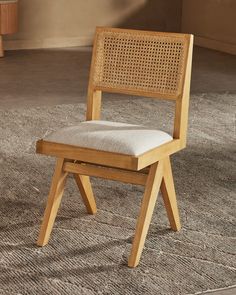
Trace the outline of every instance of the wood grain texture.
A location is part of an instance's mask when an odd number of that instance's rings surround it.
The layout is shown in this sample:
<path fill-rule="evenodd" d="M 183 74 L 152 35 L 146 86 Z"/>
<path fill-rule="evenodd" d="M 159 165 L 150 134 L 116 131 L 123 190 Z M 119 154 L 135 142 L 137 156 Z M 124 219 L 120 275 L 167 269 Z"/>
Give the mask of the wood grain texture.
<path fill-rule="evenodd" d="M 92 189 L 91 183 L 89 177 L 85 175 L 80 175 L 76 173 L 74 173 L 74 177 L 79 189 L 84 203 L 87 209 L 87 212 L 90 214 L 95 214 L 97 211 L 96 203 Z M 64 170 L 65 172 L 65 169 Z"/>
<path fill-rule="evenodd" d="M 177 100 L 176 103 L 175 112 L 174 127 L 173 138 L 178 139 L 180 139 L 180 145 L 183 149 L 186 145 L 187 131 L 188 121 L 189 101 L 190 91 L 191 75 L 192 63 L 193 41 L 193 37 L 194 36 L 190 35 L 190 38 L 188 50 L 188 55 L 186 59 L 186 67 L 184 77 L 183 89 L 183 93 L 182 98 Z"/>
<path fill-rule="evenodd" d="M 90 90 L 89 88 L 88 95 L 88 100 L 87 107 L 86 120 L 99 120 L 100 118 L 101 108 L 101 104 L 102 94 L 101 90 Z"/>
<path fill-rule="evenodd" d="M 102 28 L 100 27 L 96 29 L 93 51 L 88 91 L 87 110 L 87 120 L 100 119 L 101 103 L 101 96 L 102 92 L 120 93 L 124 94 L 150 97 L 160 99 L 167 99 L 176 101 L 173 135 L 174 139 L 180 139 L 181 146 L 183 149 L 186 145 L 190 85 L 193 41 L 193 36 L 189 34 L 182 34 L 133 30 L 110 28 Z M 109 63 L 115 62 L 113 66 Z"/>
<path fill-rule="evenodd" d="M 167 156 L 177 152 L 177 151 L 181 150 L 180 144 L 180 140 L 179 139 L 175 139 L 158 147 L 144 153 L 138 157 L 138 165 L 137 170 L 139 170 L 144 168 L 166 157 Z"/>
<path fill-rule="evenodd" d="M 160 161 L 151 165 L 149 172 L 145 189 L 144 196 L 142 202 L 139 216 L 137 222 L 134 240 L 133 241 L 131 253 L 128 262 L 128 267 L 135 267 L 138 265 L 143 249 L 146 237 L 148 231 L 156 201 L 161 182 L 163 175 L 163 161 Z"/>
<path fill-rule="evenodd" d="M 98 34 L 95 33 L 95 35 L 93 45 L 93 51 L 91 63 L 90 71 L 88 88 L 87 101 L 87 105 L 86 120 L 98 120 L 100 119 L 101 105 L 102 93 L 100 89 L 96 90 L 93 85 L 93 83 L 94 75 L 93 75 L 97 57 L 97 44 Z"/>
<path fill-rule="evenodd" d="M 4 35 L 5 34 L 12 34 L 17 32 L 18 28 L 18 6 L 17 2 L 12 2 L 6 3 L 0 3 L 0 34 Z"/>
<path fill-rule="evenodd" d="M 49 142 L 42 140 L 38 140 L 36 146 L 36 152 L 42 154 L 48 155 L 56 157 L 62 157 L 67 159 L 78 160 L 85 162 L 103 165 L 120 168 L 126 169 L 137 170 L 138 162 L 138 158 L 132 156 L 121 154 L 108 152 L 85 148 L 68 145 Z"/>
<path fill-rule="evenodd" d="M 57 157 L 63 157 L 69 159 L 78 160 L 84 162 L 113 167 L 138 171 L 169 155 L 181 150 L 180 144 L 180 140 L 176 139 L 172 141 L 162 145 L 149 151 L 144 153 L 139 156 L 126 155 L 122 154 L 103 151 L 79 147 L 63 144 L 50 142 L 43 140 L 37 141 L 36 148 L 36 152 L 42 154 L 49 155 Z"/>
<path fill-rule="evenodd" d="M 43 246 L 47 244 L 48 243 L 53 226 L 61 201 L 62 196 L 64 191 L 65 183 L 66 178 L 68 174 L 67 172 L 63 172 L 64 159 L 60 157 L 57 161 L 54 174 L 53 177 L 50 190 L 46 207 L 41 227 L 40 232 L 37 243 L 38 246 Z"/>
<path fill-rule="evenodd" d="M 76 173 L 82 175 L 92 176 L 107 179 L 128 183 L 141 185 L 145 185 L 146 183 L 147 178 L 146 174 L 119 169 L 117 169 L 86 164 L 65 163 L 63 170 L 67 172 Z"/>
<path fill-rule="evenodd" d="M 170 158 L 166 157 L 163 162 L 164 162 L 164 170 L 163 179 L 161 185 L 161 191 L 164 202 L 171 228 L 175 231 L 179 231 L 181 227 L 179 213 L 177 205 L 177 202 L 175 190 L 173 176 L 171 166 Z"/>
<path fill-rule="evenodd" d="M 102 90 L 136 95 L 157 97 L 163 97 L 167 99 L 177 99 L 182 93 L 183 87 L 184 71 L 187 53 L 189 39 L 189 35 L 182 34 L 151 32 L 138 30 L 134 30 L 107 28 L 99 28 L 96 33 L 95 56 L 95 61 L 92 68 L 92 86 Z"/>

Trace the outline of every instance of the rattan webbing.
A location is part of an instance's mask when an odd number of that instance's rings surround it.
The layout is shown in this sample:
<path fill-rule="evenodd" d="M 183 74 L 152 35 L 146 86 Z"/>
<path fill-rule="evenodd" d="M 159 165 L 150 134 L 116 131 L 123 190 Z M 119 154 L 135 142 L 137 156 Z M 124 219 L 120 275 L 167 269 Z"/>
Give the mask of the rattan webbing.
<path fill-rule="evenodd" d="M 168 34 L 156 34 L 139 31 L 119 30 L 121 31 L 106 30 L 98 31 L 96 49 L 96 57 L 93 80 L 94 86 L 115 89 L 124 89 L 132 91 L 149 92 L 160 94 L 164 94 L 172 96 L 178 96 L 182 91 L 182 86 L 185 60 L 187 48 L 185 36 Z"/>

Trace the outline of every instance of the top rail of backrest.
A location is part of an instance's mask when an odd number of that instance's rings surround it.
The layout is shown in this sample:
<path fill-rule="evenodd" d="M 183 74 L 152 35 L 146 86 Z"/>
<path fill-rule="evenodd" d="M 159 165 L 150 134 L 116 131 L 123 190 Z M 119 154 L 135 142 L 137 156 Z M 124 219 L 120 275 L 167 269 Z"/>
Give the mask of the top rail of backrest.
<path fill-rule="evenodd" d="M 177 99 L 182 95 L 183 91 L 190 38 L 191 35 L 187 34 L 156 32 L 98 27 L 96 30 L 90 76 L 90 87 L 95 90 L 101 90 L 107 92 L 121 93 L 169 99 Z"/>

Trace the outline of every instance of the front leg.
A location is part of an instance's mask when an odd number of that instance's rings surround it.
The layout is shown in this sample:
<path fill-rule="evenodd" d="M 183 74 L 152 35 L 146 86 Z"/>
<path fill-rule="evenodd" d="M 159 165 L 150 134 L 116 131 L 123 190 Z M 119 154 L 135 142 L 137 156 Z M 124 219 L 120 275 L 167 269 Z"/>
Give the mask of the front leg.
<path fill-rule="evenodd" d="M 57 161 L 54 174 L 53 177 L 49 194 L 47 204 L 44 215 L 43 220 L 41 227 L 39 236 L 37 241 L 37 245 L 39 246 L 43 246 L 47 244 L 49 240 L 50 236 L 54 223 L 61 201 L 62 196 L 64 191 L 65 183 L 68 173 L 63 171 L 64 159 L 60 157 Z"/>
<path fill-rule="evenodd" d="M 151 165 L 148 176 L 145 188 L 144 196 L 142 202 L 139 216 L 137 222 L 134 240 L 133 241 L 132 248 L 128 263 L 128 267 L 135 267 L 138 265 L 143 249 L 145 241 L 151 220 L 157 197 L 161 182 L 163 175 L 163 164 L 162 160 L 158 162 Z"/>

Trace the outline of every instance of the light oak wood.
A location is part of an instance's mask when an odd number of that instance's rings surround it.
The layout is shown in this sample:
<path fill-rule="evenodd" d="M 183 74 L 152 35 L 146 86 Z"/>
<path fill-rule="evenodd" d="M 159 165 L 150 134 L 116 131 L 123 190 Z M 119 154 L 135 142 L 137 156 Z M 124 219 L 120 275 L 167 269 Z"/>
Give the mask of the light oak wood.
<path fill-rule="evenodd" d="M 180 144 L 181 149 L 185 148 L 186 144 L 187 132 L 188 119 L 189 101 L 190 91 L 191 73 L 192 63 L 193 41 L 193 37 L 194 36 L 190 35 L 188 51 L 188 55 L 186 59 L 186 68 L 184 76 L 183 91 L 182 98 L 176 101 L 175 114 L 174 128 L 173 137 L 174 138 L 180 139 L 181 143 Z"/>
<path fill-rule="evenodd" d="M 63 157 L 68 159 L 77 160 L 94 164 L 113 167 L 138 171 L 165 157 L 174 153 L 181 150 L 180 144 L 180 140 L 174 139 L 173 141 L 169 142 L 151 150 L 138 156 L 134 156 L 91 149 L 78 147 L 64 144 L 50 142 L 43 140 L 39 140 L 36 145 L 36 152 L 42 154 L 48 155 L 56 157 Z"/>
<path fill-rule="evenodd" d="M 128 263 L 131 268 L 138 265 L 144 245 L 160 185 L 171 228 L 176 231 L 180 229 L 180 223 L 173 178 L 170 161 L 170 155 L 179 151 L 186 146 L 191 70 L 193 39 L 192 35 L 154 32 L 105 28 L 97 28 L 95 36 L 88 91 L 86 120 L 99 120 L 101 115 L 101 100 L 103 91 L 109 92 L 129 94 L 165 99 L 175 100 L 175 116 L 172 141 L 137 156 L 121 154 L 50 142 L 43 140 L 38 141 L 36 149 L 37 153 L 53 156 L 59 158 L 55 173 L 53 178 L 52 185 L 40 235 L 38 245 L 45 245 L 48 241 L 49 237 L 64 188 L 64 179 L 68 173 L 73 173 L 88 212 L 92 214 L 96 213 L 96 205 L 89 177 L 92 176 L 135 184 L 144 185 L 145 189 L 131 252 Z M 170 58 L 174 64 L 179 63 L 178 71 L 168 71 L 170 62 L 166 64 L 166 58 L 163 58 L 164 66 L 160 62 L 160 55 L 156 56 L 158 65 L 150 75 L 153 78 L 149 79 L 145 64 L 144 52 L 149 52 L 148 59 L 154 58 L 153 44 L 158 44 L 163 52 L 166 47 L 174 50 Z M 129 54 L 137 54 L 143 45 L 145 50 L 140 50 L 140 72 L 137 67 L 139 59 L 135 58 L 134 73 L 131 66 L 128 70 L 124 79 L 121 75 L 126 67 L 125 61 L 127 56 L 124 48 L 129 48 Z M 162 82 L 155 81 L 155 70 L 159 71 L 159 66 L 171 76 Z M 119 47 L 112 60 L 119 56 L 121 57 L 117 62 L 117 67 L 109 67 L 107 58 L 114 54 L 115 47 Z M 142 85 L 140 89 L 131 77 L 137 74 Z M 141 74 L 148 82 L 148 87 L 144 85 Z M 104 47 L 110 49 L 103 56 Z M 115 75 L 109 81 L 109 76 L 114 71 Z M 137 48 L 133 48 L 133 44 L 138 44 Z M 169 80 L 171 85 L 164 84 Z M 120 81 L 125 84 L 119 86 Z M 126 39 L 128 44 L 123 44 Z M 106 46 L 101 45 L 106 42 Z"/>
<path fill-rule="evenodd" d="M 97 57 L 97 48 L 98 34 L 95 34 L 95 36 L 93 46 L 93 51 L 91 63 L 89 81 L 88 87 L 87 106 L 86 120 L 100 120 L 101 104 L 102 93 L 100 89 L 96 90 L 93 86 L 93 79 L 94 79 L 93 75 Z"/>
<path fill-rule="evenodd" d="M 64 159 L 60 157 L 57 161 L 54 174 L 52 180 L 51 186 L 48 198 L 47 204 L 44 215 L 43 220 L 40 231 L 39 237 L 37 243 L 37 245 L 42 246 L 46 245 L 48 243 L 53 226 L 61 201 L 62 196 L 64 191 L 66 177 L 67 177 L 68 173 L 63 171 Z"/>
<path fill-rule="evenodd" d="M 98 166 L 87 164 L 86 164 L 65 163 L 64 167 L 64 171 L 68 172 L 75 173 L 82 175 L 93 176 L 101 178 L 113 180 L 128 183 L 140 185 L 144 185 L 146 184 L 147 176 L 146 174 L 130 171 L 105 167 Z"/>
<path fill-rule="evenodd" d="M 164 158 L 169 155 L 171 155 L 175 153 L 180 150 L 181 150 L 180 144 L 180 140 L 179 139 L 175 139 L 171 141 L 158 147 L 151 150 L 143 154 L 138 157 L 138 161 L 137 170 L 140 170 Z"/>
<path fill-rule="evenodd" d="M 135 90 L 120 89 L 104 87 L 101 86 L 97 87 L 95 85 L 94 89 L 97 91 L 99 91 L 107 93 L 117 93 L 129 95 L 141 96 L 158 99 L 174 101 L 181 96 L 180 94 L 176 96 L 177 95 L 173 95 L 162 93 L 164 94 L 158 94 L 154 92 L 151 91 Z"/>
<path fill-rule="evenodd" d="M 163 161 L 158 162 L 153 164 L 150 168 L 145 189 L 144 196 L 142 201 L 141 208 L 136 227 L 135 235 L 132 246 L 131 254 L 128 261 L 128 267 L 135 267 L 138 265 L 143 249 L 146 237 L 148 231 L 156 201 L 159 189 L 163 175 Z"/>
<path fill-rule="evenodd" d="M 164 159 L 164 176 L 161 185 L 161 191 L 164 202 L 171 228 L 175 231 L 179 231 L 181 227 L 179 214 L 177 204 L 176 196 L 173 178 L 170 160 L 169 156 Z"/>
<path fill-rule="evenodd" d="M 89 90 L 88 98 L 87 111 L 86 118 L 88 121 L 91 120 L 99 120 L 100 118 L 101 108 L 101 104 L 102 92 L 99 90 L 91 91 Z"/>
<path fill-rule="evenodd" d="M 89 214 L 95 214 L 97 211 L 96 203 L 92 189 L 91 183 L 89 177 L 85 175 L 80 175 L 74 172 L 74 177 L 79 189 L 83 200 Z M 64 167 L 64 171 L 66 171 L 65 169 L 65 165 Z"/>
<path fill-rule="evenodd" d="M 101 63 L 98 56 L 101 51 L 99 47 L 100 38 L 104 38 L 102 34 L 108 34 L 109 38 L 118 33 L 131 36 L 143 35 L 144 37 L 143 42 L 147 37 L 152 38 L 159 37 L 165 38 L 168 34 L 168 38 L 176 41 L 176 38 L 184 42 L 185 50 L 184 48 L 186 58 L 189 44 L 190 40 L 190 35 L 186 34 L 171 33 L 153 32 L 148 31 L 128 30 L 113 28 L 109 28 L 97 27 L 95 37 L 94 39 L 93 52 L 90 73 L 89 85 L 88 89 L 87 112 L 87 120 L 95 120 L 100 119 L 101 99 L 101 92 L 107 92 L 120 93 L 130 95 L 134 95 L 143 96 L 162 99 L 167 99 L 174 100 L 181 99 L 182 95 L 183 87 L 183 83 L 181 83 L 177 90 L 174 94 L 167 93 L 164 91 L 158 92 L 138 88 L 138 89 L 126 87 L 122 87 L 106 86 L 99 85 L 95 82 L 96 70 L 99 63 Z M 183 65 L 185 69 L 187 60 L 188 59 L 184 58 Z M 117 76 L 121 76 L 123 73 L 117 73 Z M 145 72 L 144 74 L 146 79 L 148 74 Z M 128 53 L 132 56 L 132 51 Z M 126 54 L 125 49 L 123 54 Z M 113 71 L 117 71 L 114 68 Z M 183 82 L 182 79 L 181 77 L 181 82 Z"/>
<path fill-rule="evenodd" d="M 114 167 L 127 169 L 136 170 L 138 163 L 138 158 L 133 156 L 127 155 L 96 150 L 67 145 L 44 141 L 45 140 L 38 140 L 36 147 L 36 152 L 42 154 L 48 155 L 56 157 L 63 157 L 68 159 L 79 160 L 85 162 L 96 164 L 104 165 Z"/>
<path fill-rule="evenodd" d="M 191 73 L 192 54 L 193 42 L 193 36 L 188 34 L 167 33 L 157 32 L 149 32 L 133 30 L 127 30 L 112 28 L 102 28 L 98 27 L 96 31 L 93 52 L 93 56 L 91 66 L 88 92 L 87 115 L 87 120 L 100 119 L 101 99 L 100 92 L 99 93 L 99 99 L 97 99 L 95 93 L 98 91 L 120 93 L 131 95 L 146 96 L 161 99 L 168 99 L 176 101 L 175 116 L 175 121 L 173 133 L 174 139 L 180 139 L 180 149 L 186 147 L 186 138 L 188 114 L 189 100 L 189 96 Z M 175 94 L 170 94 L 164 92 L 160 93 L 152 91 L 147 91 L 143 89 L 133 89 L 96 85 L 94 76 L 96 71 L 96 59 L 98 59 L 98 53 L 100 50 L 98 47 L 98 42 L 99 36 L 108 32 L 110 37 L 113 33 L 116 34 L 120 32 L 131 35 L 142 34 L 147 34 L 147 36 L 162 36 L 164 37 L 168 35 L 170 39 L 180 38 L 185 43 L 183 66 L 183 76 L 180 82 L 181 82 Z M 146 77 L 149 74 L 145 73 Z"/>

